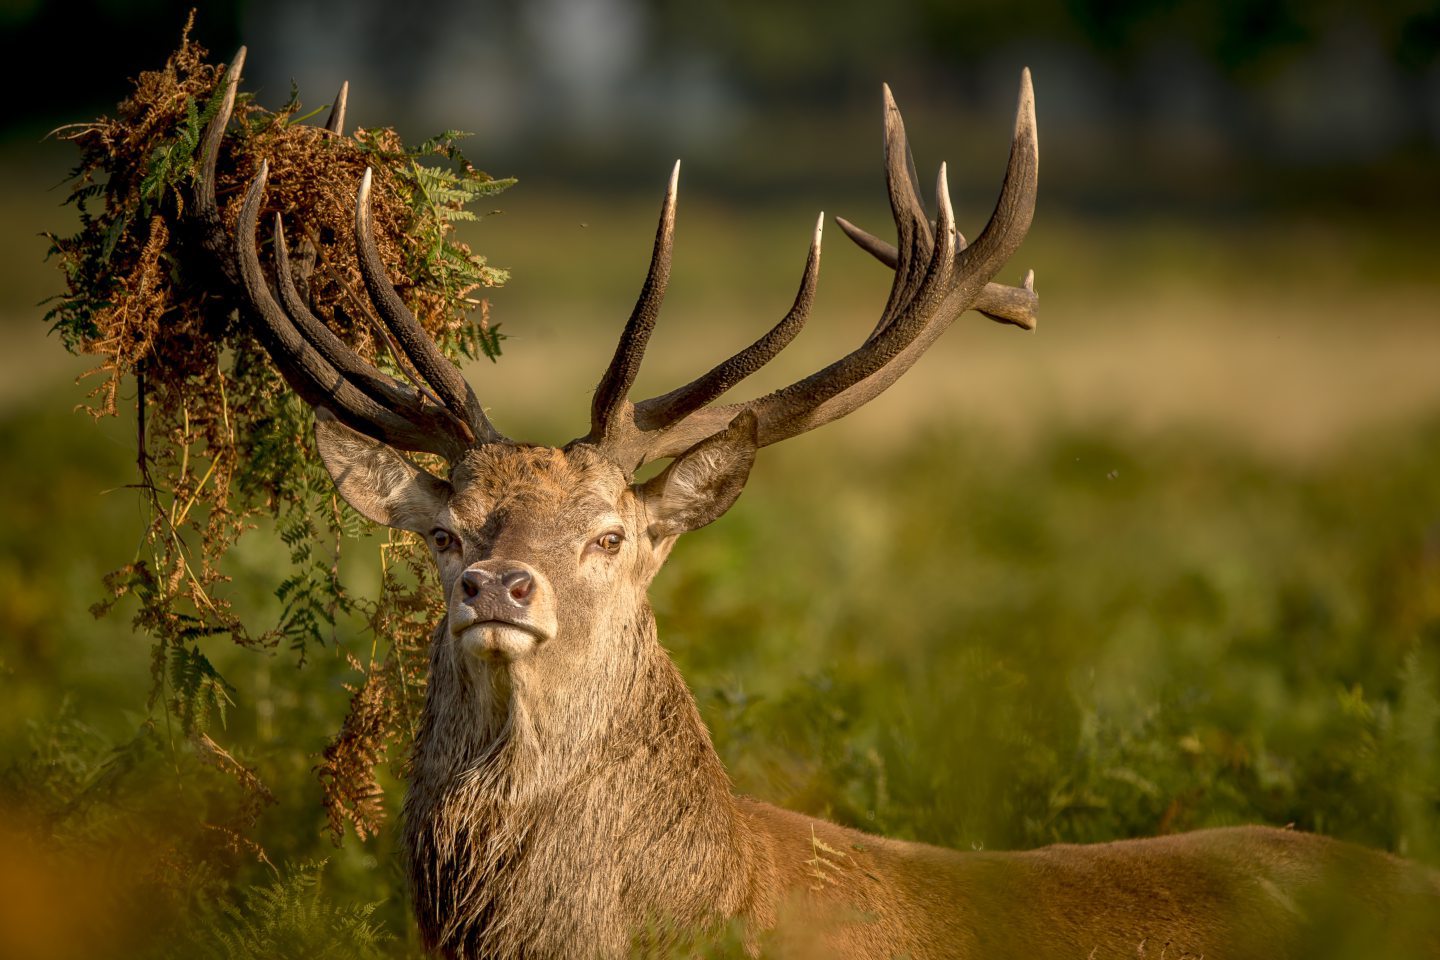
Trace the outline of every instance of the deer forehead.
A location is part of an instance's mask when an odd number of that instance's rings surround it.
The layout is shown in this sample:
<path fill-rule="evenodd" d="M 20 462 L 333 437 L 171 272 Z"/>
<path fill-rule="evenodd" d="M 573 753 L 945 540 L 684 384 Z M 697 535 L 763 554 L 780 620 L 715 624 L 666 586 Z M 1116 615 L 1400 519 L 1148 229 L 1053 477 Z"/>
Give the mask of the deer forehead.
<path fill-rule="evenodd" d="M 627 513 L 628 480 L 616 464 L 584 447 L 565 450 L 553 447 L 494 444 L 472 450 L 452 469 L 451 482 L 454 491 L 449 504 L 450 513 L 461 523 L 482 524 L 499 513 L 532 521 L 547 517 L 561 527 L 585 527 L 601 516 Z"/>

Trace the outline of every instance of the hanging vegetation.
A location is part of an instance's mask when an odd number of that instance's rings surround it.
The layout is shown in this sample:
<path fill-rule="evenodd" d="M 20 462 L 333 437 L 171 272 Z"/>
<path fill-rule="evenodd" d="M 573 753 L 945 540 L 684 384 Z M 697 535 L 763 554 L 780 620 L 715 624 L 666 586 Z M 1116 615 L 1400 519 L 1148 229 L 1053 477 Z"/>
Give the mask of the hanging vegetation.
<path fill-rule="evenodd" d="M 153 639 L 150 711 L 179 726 L 200 757 L 220 757 L 246 793 L 262 797 L 265 785 L 210 738 L 238 694 L 206 654 L 221 637 L 249 647 L 285 647 L 302 663 L 314 647 L 333 642 L 338 617 L 362 618 L 376 639 L 368 662 L 346 653 L 355 675 L 350 713 L 317 767 L 332 828 L 338 838 L 348 821 L 363 838 L 383 819 L 376 770 L 415 712 L 424 687 L 424 650 L 437 612 L 420 541 L 394 533 L 381 548 L 382 588 L 374 602 L 349 595 L 338 574 L 341 546 L 365 525 L 338 500 L 312 449 L 309 409 L 292 394 L 247 326 L 187 219 L 204 130 L 222 101 L 222 70 L 189 37 L 188 23 L 179 48 L 161 70 L 141 74 L 113 116 L 60 128 L 57 135 L 78 145 L 81 155 L 69 199 L 80 212 L 79 232 L 49 238 L 68 285 L 46 316 L 69 350 L 96 357 L 88 409 L 96 418 L 128 412 L 133 397 L 138 483 L 149 519 L 134 559 L 106 577 L 109 595 L 93 607 L 97 617 L 133 597 L 134 625 Z M 389 127 L 340 134 L 314 124 L 294 91 L 287 104 L 271 112 L 242 92 L 219 155 L 215 180 L 222 218 L 233 230 L 244 188 L 268 160 L 268 207 L 284 216 L 312 309 L 346 342 L 379 368 L 400 376 L 377 334 L 356 262 L 352 224 L 356 188 L 366 167 L 373 169 L 372 216 L 384 265 L 418 319 L 451 359 L 497 357 L 502 336 L 489 319 L 484 292 L 507 278 L 455 237 L 456 223 L 477 218 L 470 206 L 499 193 L 514 181 L 493 179 L 464 159 L 454 130 L 410 147 Z M 290 550 L 291 569 L 275 589 L 283 613 L 271 624 L 244 623 L 227 595 L 226 556 L 250 530 L 273 526 Z M 243 821 L 225 825 L 239 844 L 247 825 Z M 253 824 L 258 802 L 241 804 Z"/>

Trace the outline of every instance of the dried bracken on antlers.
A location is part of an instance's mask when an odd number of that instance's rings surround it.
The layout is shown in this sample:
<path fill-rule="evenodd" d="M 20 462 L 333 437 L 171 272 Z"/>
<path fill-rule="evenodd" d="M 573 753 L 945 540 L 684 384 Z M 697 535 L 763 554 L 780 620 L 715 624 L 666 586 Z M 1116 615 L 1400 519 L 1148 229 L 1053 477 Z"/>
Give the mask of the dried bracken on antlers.
<path fill-rule="evenodd" d="M 794 309 L 766 336 L 685 387 L 632 405 L 626 398 L 654 323 L 668 275 L 674 222 L 676 182 L 672 175 L 647 282 L 613 360 L 597 391 L 590 434 L 573 442 L 598 446 L 625 469 L 633 470 L 647 462 L 673 456 L 722 429 L 742 411 L 752 412 L 759 422 L 759 445 L 771 444 L 840 418 L 877 396 L 907 370 L 961 312 L 973 308 L 998 321 L 1033 330 L 1037 301 L 1031 272 L 1019 288 L 989 282 L 1022 242 L 1033 216 L 1038 180 L 1038 140 L 1029 70 L 1022 72 L 1019 102 L 1007 170 L 995 210 L 976 241 L 968 246 L 955 228 L 944 164 L 940 167 L 936 190 L 938 213 L 933 225 L 925 212 L 902 119 L 888 87 L 884 88 L 885 154 L 887 185 L 899 240 L 895 247 L 840 219 L 840 227 L 863 248 L 896 271 L 887 304 L 873 332 L 860 347 L 813 375 L 752 401 L 717 407 L 705 406 L 775 356 L 802 327 L 813 296 L 821 247 L 818 224 Z"/>
<path fill-rule="evenodd" d="M 266 162 L 247 190 L 233 242 L 224 228 L 215 200 L 214 177 L 216 158 L 234 103 L 246 52 L 242 47 L 225 75 L 222 104 L 206 130 L 194 201 L 201 242 L 224 274 L 243 294 L 257 335 L 291 387 L 312 406 L 326 408 L 351 427 L 404 450 L 433 452 L 454 460 L 475 444 L 505 440 L 489 422 L 469 385 L 417 321 L 386 276 L 373 235 L 369 206 L 371 172 L 367 169 L 359 188 L 355 213 L 355 231 L 360 270 L 371 301 L 383 322 L 383 334 L 402 366 L 419 372 L 414 388 L 370 366 L 315 317 L 296 288 L 280 216 L 275 218 L 274 243 L 279 303 L 272 294 L 261 266 L 255 236 L 268 173 Z M 349 84 L 339 92 L 325 129 L 336 136 L 342 132 Z"/>

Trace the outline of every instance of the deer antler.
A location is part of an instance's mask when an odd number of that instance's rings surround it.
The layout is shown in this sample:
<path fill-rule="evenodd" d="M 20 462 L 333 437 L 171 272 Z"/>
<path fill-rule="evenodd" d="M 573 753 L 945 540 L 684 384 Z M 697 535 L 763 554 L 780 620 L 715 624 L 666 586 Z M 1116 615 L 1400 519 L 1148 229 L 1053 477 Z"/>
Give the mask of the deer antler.
<path fill-rule="evenodd" d="M 232 112 L 245 56 L 242 46 L 227 71 L 221 106 L 206 128 L 193 203 L 201 243 L 226 279 L 242 294 L 242 310 L 254 317 L 255 332 L 289 385 L 311 406 L 328 409 L 348 426 L 400 449 L 438 453 L 453 460 L 478 443 L 505 442 L 505 438 L 491 425 L 468 383 L 419 324 L 387 277 L 373 235 L 369 207 L 372 172 L 367 168 L 356 197 L 355 230 L 360 269 L 370 298 L 383 322 L 386 341 L 398 349 L 397 358 L 418 372 L 414 388 L 370 366 L 311 312 L 295 285 L 280 216 L 275 216 L 274 245 L 279 303 L 271 292 L 260 264 L 255 235 L 268 173 L 266 162 L 246 192 L 233 242 L 225 230 L 215 197 L 215 170 L 217 154 Z M 325 129 L 336 136 L 342 132 L 349 84 L 341 87 Z"/>
<path fill-rule="evenodd" d="M 967 245 L 955 228 L 944 164 L 940 168 L 936 188 L 938 212 L 933 228 L 922 203 L 903 121 L 888 87 L 884 88 L 885 159 L 887 184 L 899 242 L 894 247 L 840 219 L 839 224 L 860 246 L 895 270 L 888 302 L 873 332 L 859 348 L 814 374 L 753 401 L 716 407 L 707 405 L 778 354 L 806 321 L 818 274 L 821 229 L 818 222 L 800 288 L 790 313 L 762 338 L 687 385 L 663 395 L 633 404 L 627 399 L 664 296 L 673 240 L 678 164 L 667 191 L 648 277 L 612 360 L 596 391 L 590 433 L 572 443 L 596 445 L 625 469 L 634 470 L 647 462 L 673 456 L 725 428 L 740 412 L 749 411 L 757 417 L 759 445 L 772 444 L 838 419 L 875 398 L 904 373 L 962 311 L 973 308 L 999 321 L 1034 329 L 1037 300 L 1031 271 L 1019 289 L 989 282 L 1022 242 L 1032 219 L 1037 192 L 1038 144 L 1030 74 L 1024 70 L 1007 170 L 995 211 L 974 244 Z"/>
<path fill-rule="evenodd" d="M 905 372 L 962 311 L 973 308 L 998 321 L 1034 329 L 1037 301 L 1031 271 L 1019 288 L 989 282 L 1022 242 L 1034 212 L 1038 172 L 1038 143 L 1029 70 L 1022 72 L 1020 99 L 1007 169 L 995 211 L 975 242 L 969 246 L 955 228 L 944 164 L 936 180 L 937 214 L 933 224 L 925 212 L 903 123 L 888 86 L 884 88 L 885 168 L 898 242 L 893 246 L 838 218 L 839 226 L 862 247 L 895 271 L 889 298 L 872 333 L 858 348 L 814 374 L 764 396 L 741 404 L 710 406 L 717 398 L 771 360 L 792 341 L 806 321 L 818 278 L 823 217 L 817 222 L 801 283 L 790 312 L 764 336 L 686 385 L 636 404 L 628 398 L 661 309 L 670 270 L 679 169 L 677 162 L 668 185 L 646 280 L 610 363 L 595 391 L 590 432 L 572 443 L 597 446 L 625 470 L 634 471 L 647 462 L 676 455 L 722 430 L 742 411 L 755 415 L 760 446 L 775 443 L 842 417 L 876 397 Z M 490 423 L 470 386 L 421 327 L 387 277 L 374 240 L 369 209 L 371 172 L 367 169 L 357 194 L 355 227 L 359 264 L 369 297 L 384 324 L 381 332 L 403 369 L 415 370 L 413 387 L 372 368 L 315 317 L 296 288 L 280 218 L 276 216 L 274 236 L 278 303 L 261 269 L 254 236 L 268 171 L 266 164 L 247 190 L 233 247 L 215 202 L 214 175 L 217 152 L 233 107 L 245 51 L 242 47 L 227 73 L 221 108 L 207 127 L 193 206 L 202 244 L 243 297 L 244 308 L 256 318 L 255 331 L 289 384 L 312 406 L 326 408 L 352 428 L 401 449 L 435 452 L 454 460 L 476 444 L 508 442 Z M 325 130 L 341 133 L 348 89 L 342 86 Z"/>

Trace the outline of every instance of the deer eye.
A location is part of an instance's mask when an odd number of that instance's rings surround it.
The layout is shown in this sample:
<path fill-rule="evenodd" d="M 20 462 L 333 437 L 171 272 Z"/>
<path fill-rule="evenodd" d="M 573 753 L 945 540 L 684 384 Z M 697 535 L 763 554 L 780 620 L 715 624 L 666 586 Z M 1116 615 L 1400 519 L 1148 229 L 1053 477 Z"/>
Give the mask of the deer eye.
<path fill-rule="evenodd" d="M 445 552 L 458 543 L 458 538 L 453 534 L 442 528 L 436 528 L 431 533 L 432 542 L 437 552 Z"/>
<path fill-rule="evenodd" d="M 614 554 L 618 552 L 624 540 L 623 534 L 615 531 L 610 531 L 600 536 L 595 542 L 595 546 L 606 553 Z"/>

